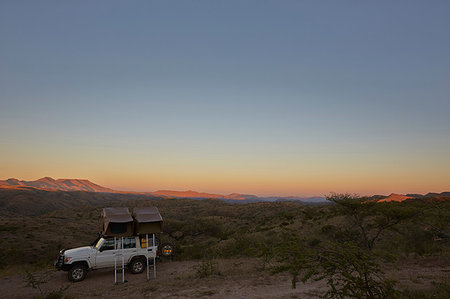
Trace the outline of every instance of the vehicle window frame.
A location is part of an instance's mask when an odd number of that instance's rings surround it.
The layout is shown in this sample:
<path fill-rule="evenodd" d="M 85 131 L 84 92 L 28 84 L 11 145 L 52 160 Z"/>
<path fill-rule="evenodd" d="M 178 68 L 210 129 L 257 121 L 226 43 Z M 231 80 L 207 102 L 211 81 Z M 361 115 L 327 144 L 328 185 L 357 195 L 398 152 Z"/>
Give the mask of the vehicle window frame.
<path fill-rule="evenodd" d="M 114 246 L 114 239 L 112 238 L 107 238 L 109 239 L 104 239 L 104 241 L 99 250 L 102 252 L 105 251 L 110 251 L 115 249 Z M 108 243 L 112 243 L 112 248 L 108 247 L 106 248 L 102 248 Z"/>
<path fill-rule="evenodd" d="M 125 250 L 128 249 L 136 249 L 137 247 L 136 237 L 124 237 L 123 240 L 123 246 Z M 129 245 L 130 243 L 132 246 L 130 247 L 125 247 Z M 129 240 L 129 243 L 128 242 Z"/>

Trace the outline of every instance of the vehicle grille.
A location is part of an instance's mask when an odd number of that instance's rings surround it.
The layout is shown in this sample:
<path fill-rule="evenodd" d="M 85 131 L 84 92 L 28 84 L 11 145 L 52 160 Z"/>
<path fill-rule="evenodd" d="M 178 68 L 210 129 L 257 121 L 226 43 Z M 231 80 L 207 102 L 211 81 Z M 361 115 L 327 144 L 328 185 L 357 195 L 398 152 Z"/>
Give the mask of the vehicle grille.
<path fill-rule="evenodd" d="M 60 253 L 57 258 L 55 262 L 55 266 L 58 268 L 62 267 L 64 260 L 64 254 Z"/>

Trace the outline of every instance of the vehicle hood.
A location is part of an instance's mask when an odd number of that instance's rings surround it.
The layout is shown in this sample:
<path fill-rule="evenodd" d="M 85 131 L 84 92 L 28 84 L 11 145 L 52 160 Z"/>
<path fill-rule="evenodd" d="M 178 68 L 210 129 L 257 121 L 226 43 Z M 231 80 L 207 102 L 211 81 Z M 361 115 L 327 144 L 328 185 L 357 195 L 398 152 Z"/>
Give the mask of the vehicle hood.
<path fill-rule="evenodd" d="M 86 246 L 84 247 L 80 247 L 66 250 L 64 253 L 66 257 L 77 257 L 86 256 L 90 256 L 95 249 L 92 248 L 94 247 Z"/>

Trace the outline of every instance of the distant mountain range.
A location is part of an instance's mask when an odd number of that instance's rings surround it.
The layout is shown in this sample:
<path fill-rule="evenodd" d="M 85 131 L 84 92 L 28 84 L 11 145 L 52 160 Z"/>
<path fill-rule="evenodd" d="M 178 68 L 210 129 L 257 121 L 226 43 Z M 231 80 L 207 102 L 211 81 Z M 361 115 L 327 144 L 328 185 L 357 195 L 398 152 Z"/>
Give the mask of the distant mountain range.
<path fill-rule="evenodd" d="M 25 189 L 30 187 L 50 191 L 76 191 L 99 192 L 106 192 L 113 193 L 117 191 L 104 187 L 93 183 L 88 180 L 82 179 L 58 179 L 56 180 L 50 177 L 45 177 L 34 181 L 25 181 L 12 178 L 5 180 L 0 180 L 0 188 L 17 189 Z"/>
<path fill-rule="evenodd" d="M 0 189 L 30 189 L 30 188 L 49 191 L 79 191 L 94 192 L 132 194 L 148 195 L 166 198 L 180 198 L 203 199 L 216 199 L 231 203 L 249 203 L 267 201 L 273 202 L 276 201 L 290 201 L 314 204 L 327 202 L 324 197 L 306 197 L 308 198 L 289 196 L 291 197 L 278 197 L 274 196 L 270 197 L 259 197 L 255 195 L 234 193 L 227 195 L 216 194 L 199 192 L 190 190 L 185 191 L 160 190 L 152 192 L 143 192 L 121 191 L 115 190 L 101 186 L 84 179 L 54 179 L 50 177 L 46 177 L 33 181 L 26 181 L 13 178 L 5 180 L 0 180 Z"/>
<path fill-rule="evenodd" d="M 378 195 L 376 195 L 371 197 L 370 202 L 402 202 L 408 199 L 413 199 L 413 197 L 408 196 L 400 194 L 393 193 L 388 196 Z M 419 196 L 423 197 L 423 195 L 421 195 Z"/>
<path fill-rule="evenodd" d="M 226 202 L 233 203 L 249 203 L 266 201 L 271 202 L 282 202 L 289 201 L 293 202 L 312 203 L 310 204 L 319 203 L 327 203 L 328 201 L 323 197 L 297 197 L 293 196 L 285 197 L 278 196 L 263 197 L 259 197 L 255 195 L 234 193 L 227 195 L 214 194 L 206 193 L 202 193 L 190 190 L 188 191 L 180 191 L 160 190 L 158 191 L 147 193 L 152 195 L 162 197 L 181 198 L 204 199 L 218 199 Z"/>
<path fill-rule="evenodd" d="M 262 201 L 265 199 L 254 195 L 234 193 L 228 195 L 214 194 L 206 193 L 202 193 L 190 190 L 188 191 L 178 191 L 162 190 L 157 191 L 148 193 L 155 196 L 163 197 L 180 198 L 204 199 L 219 199 L 225 201 L 234 201 L 257 202 Z"/>
<path fill-rule="evenodd" d="M 119 191 L 104 187 L 84 179 L 54 179 L 50 177 L 45 177 L 34 181 L 25 181 L 12 178 L 5 180 L 0 180 L 0 189 L 36 189 L 48 191 L 81 191 L 102 193 L 129 194 L 136 194 L 167 198 L 180 198 L 203 199 L 215 199 L 224 201 L 230 203 L 237 203 L 272 202 L 297 202 L 305 204 L 318 204 L 329 203 L 324 197 L 298 197 L 294 196 L 282 197 L 275 196 L 265 197 L 259 197 L 255 195 L 234 193 L 226 195 L 206 193 L 189 190 L 185 191 L 159 190 L 154 192 L 137 192 Z M 388 196 L 378 195 L 371 196 L 371 201 L 382 202 L 401 202 L 410 199 L 419 198 L 436 197 L 440 198 L 445 197 L 450 197 L 450 192 L 444 192 L 440 193 L 429 193 L 425 195 L 417 194 L 409 194 L 405 195 L 399 194 L 392 194 Z"/>
<path fill-rule="evenodd" d="M 418 194 L 407 194 L 405 195 L 393 193 L 388 196 L 379 195 L 375 195 L 371 197 L 372 198 L 368 201 L 377 202 L 401 202 L 409 200 L 420 199 L 434 198 L 435 199 L 447 200 L 450 199 L 450 192 L 444 192 L 440 193 L 428 193 L 424 195 Z"/>

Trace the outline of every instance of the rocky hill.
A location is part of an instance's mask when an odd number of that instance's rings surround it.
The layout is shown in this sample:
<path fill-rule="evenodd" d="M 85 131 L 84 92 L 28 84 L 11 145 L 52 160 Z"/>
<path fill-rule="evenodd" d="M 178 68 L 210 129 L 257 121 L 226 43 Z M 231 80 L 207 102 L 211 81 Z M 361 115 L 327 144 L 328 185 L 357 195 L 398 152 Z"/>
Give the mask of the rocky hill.
<path fill-rule="evenodd" d="M 28 181 L 20 180 L 12 178 L 5 180 L 0 180 L 0 187 L 10 189 L 23 189 L 29 187 L 50 191 L 77 191 L 100 192 L 107 192 L 112 193 L 117 191 L 101 186 L 91 182 L 85 179 L 58 179 L 56 180 L 50 177 L 44 177 L 34 181 Z"/>

